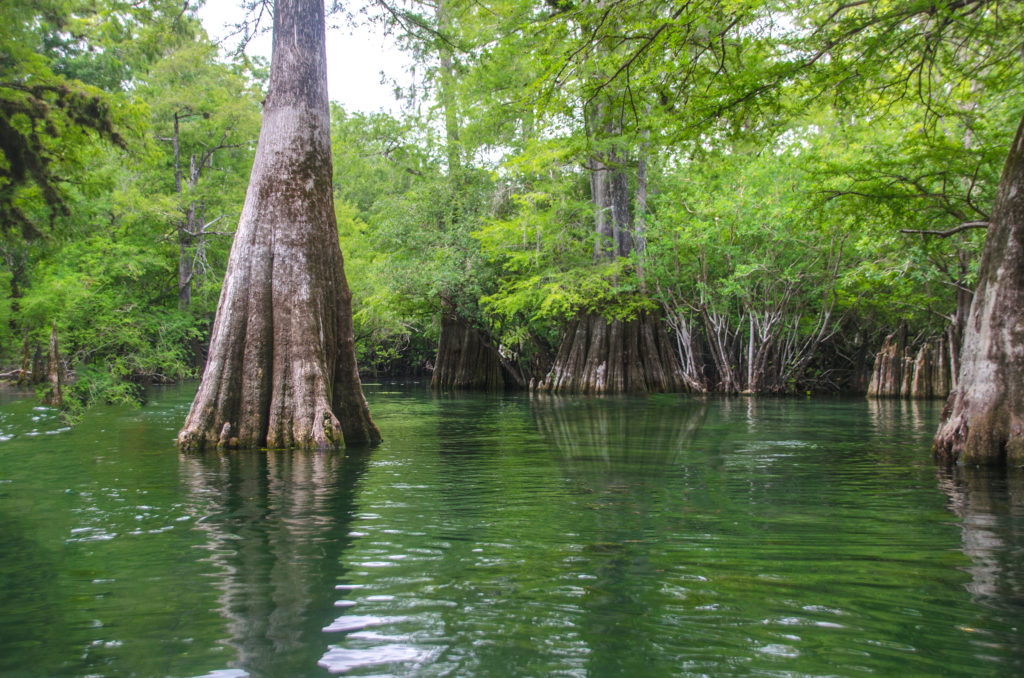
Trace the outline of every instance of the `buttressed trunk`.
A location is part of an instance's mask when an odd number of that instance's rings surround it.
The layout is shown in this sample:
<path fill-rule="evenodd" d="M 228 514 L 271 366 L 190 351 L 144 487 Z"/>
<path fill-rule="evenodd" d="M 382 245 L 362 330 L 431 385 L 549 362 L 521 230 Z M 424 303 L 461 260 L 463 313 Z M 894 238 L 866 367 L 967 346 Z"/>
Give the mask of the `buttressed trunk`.
<path fill-rule="evenodd" d="M 491 391 L 505 389 L 506 382 L 499 352 L 486 338 L 482 332 L 457 314 L 452 308 L 442 310 L 441 327 L 437 356 L 431 382 L 431 389 L 444 391 L 454 389 L 486 390 Z"/>
<path fill-rule="evenodd" d="M 675 352 L 671 349 L 664 325 L 659 317 L 644 314 L 633 320 L 608 320 L 599 314 L 581 313 L 571 321 L 564 335 L 556 358 L 546 377 L 536 387 L 538 391 L 560 394 L 585 394 L 665 392 L 682 390 L 686 386 L 682 370 Z M 591 191 L 595 214 L 595 231 L 594 262 L 601 262 L 629 256 L 639 243 L 634 237 L 634 226 L 630 211 L 629 183 L 620 154 L 613 151 L 593 156 L 589 161 Z"/>
<path fill-rule="evenodd" d="M 942 461 L 975 464 L 1024 464 L 1024 123 L 1022 119 L 1003 171 L 979 268 L 977 286 L 964 332 L 957 385 L 947 400 L 934 441 L 935 455 Z"/>
<path fill-rule="evenodd" d="M 260 135 L 244 206 L 232 247 L 212 333 L 209 356 L 200 386 L 177 443 L 183 450 L 197 450 L 209 447 L 324 447 L 340 443 L 371 443 L 381 440 L 362 393 L 355 360 L 350 292 L 345 279 L 334 214 L 326 73 L 324 8 L 321 0 L 275 0 L 271 73 Z"/>

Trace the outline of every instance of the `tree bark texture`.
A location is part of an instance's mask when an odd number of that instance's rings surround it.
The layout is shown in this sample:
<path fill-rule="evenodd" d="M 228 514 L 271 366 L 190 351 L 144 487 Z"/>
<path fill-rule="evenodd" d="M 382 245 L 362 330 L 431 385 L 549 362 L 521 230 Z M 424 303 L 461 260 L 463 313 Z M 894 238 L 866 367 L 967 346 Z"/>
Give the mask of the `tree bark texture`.
<path fill-rule="evenodd" d="M 633 246 L 632 221 L 630 213 L 628 179 L 615 152 L 596 155 L 589 161 L 591 192 L 595 213 L 595 229 L 594 262 L 605 261 L 627 256 L 632 252 Z"/>
<path fill-rule="evenodd" d="M 381 436 L 370 416 L 357 373 L 351 313 L 351 295 L 345 279 L 333 204 L 326 70 L 324 10 L 322 0 L 278 0 L 275 4 L 271 73 L 259 140 L 245 202 L 232 247 L 212 333 L 209 355 L 200 387 L 177 442 L 184 451 L 215 447 L 328 447 L 342 442 L 354 444 L 378 442 Z"/>
<path fill-rule="evenodd" d="M 552 368 L 545 379 L 537 385 L 536 391 L 560 394 L 589 394 L 667 392 L 680 391 L 687 387 L 672 341 L 657 317 L 646 315 L 630 321 L 616 320 L 609 321 L 598 314 L 576 316 L 569 324 Z"/>
<path fill-rule="evenodd" d="M 876 356 L 868 389 L 868 396 L 874 398 L 946 398 L 949 393 L 951 376 L 945 335 L 926 341 L 916 348 L 908 346 L 905 332 L 898 332 L 887 336 Z"/>
<path fill-rule="evenodd" d="M 933 444 L 936 457 L 941 461 L 992 465 L 1005 464 L 1024 465 L 1024 122 L 1022 118 L 1003 170 L 978 272 L 978 280 L 964 332 L 957 383 L 946 403 Z"/>
<path fill-rule="evenodd" d="M 438 352 L 430 386 L 434 390 L 468 389 L 477 390 L 501 390 L 507 385 L 499 351 L 487 340 L 482 332 L 453 312 L 442 313 Z"/>

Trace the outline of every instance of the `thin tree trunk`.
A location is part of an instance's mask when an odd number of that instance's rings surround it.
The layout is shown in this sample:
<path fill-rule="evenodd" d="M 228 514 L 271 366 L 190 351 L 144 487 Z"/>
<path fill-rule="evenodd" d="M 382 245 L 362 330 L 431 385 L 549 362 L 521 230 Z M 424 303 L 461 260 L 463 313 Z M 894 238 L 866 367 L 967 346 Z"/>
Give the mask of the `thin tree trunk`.
<path fill-rule="evenodd" d="M 23 343 L 21 367 L 18 374 L 17 383 L 20 386 L 33 384 L 32 380 L 35 376 L 32 371 L 32 360 L 28 329 L 26 326 L 23 336 Z"/>
<path fill-rule="evenodd" d="M 61 408 L 64 404 L 62 389 L 63 385 L 63 372 L 59 353 L 56 320 L 52 325 L 49 347 L 47 377 L 49 388 L 43 398 L 44 404 Z"/>
<path fill-rule="evenodd" d="M 178 304 L 179 310 L 187 310 L 191 304 L 192 281 L 193 275 L 193 260 L 191 249 L 194 241 L 196 214 L 196 202 L 191 202 L 186 210 L 184 222 L 179 228 L 179 265 L 178 288 Z"/>
<path fill-rule="evenodd" d="M 211 447 L 324 447 L 341 443 L 371 443 L 381 440 L 361 391 L 355 359 L 350 297 L 339 247 L 333 201 L 326 71 L 323 0 L 277 0 L 275 4 L 271 73 L 261 131 L 245 203 L 230 254 L 203 379 L 177 442 L 184 451 Z"/>
<path fill-rule="evenodd" d="M 935 455 L 942 461 L 978 464 L 1006 464 L 1021 465 L 1024 461 L 1024 123 L 1022 119 L 1004 167 L 978 273 L 978 282 L 964 331 L 957 384 L 947 401 L 934 442 Z"/>
<path fill-rule="evenodd" d="M 191 300 L 191 292 L 192 262 L 189 250 L 192 242 L 191 229 L 195 211 L 195 204 L 193 201 L 185 211 L 184 219 L 179 220 L 178 229 L 179 260 L 178 283 L 178 302 L 179 310 L 185 310 L 189 307 Z M 183 196 L 183 183 L 181 163 L 180 136 L 180 121 L 184 116 L 176 111 L 173 116 L 173 131 L 172 140 L 175 190 L 180 206 Z M 192 160 L 192 171 L 190 175 L 195 173 L 194 154 Z"/>
<path fill-rule="evenodd" d="M 37 341 L 33 355 L 32 362 L 31 375 L 29 383 L 34 385 L 42 382 L 43 378 L 43 360 L 41 344 Z"/>

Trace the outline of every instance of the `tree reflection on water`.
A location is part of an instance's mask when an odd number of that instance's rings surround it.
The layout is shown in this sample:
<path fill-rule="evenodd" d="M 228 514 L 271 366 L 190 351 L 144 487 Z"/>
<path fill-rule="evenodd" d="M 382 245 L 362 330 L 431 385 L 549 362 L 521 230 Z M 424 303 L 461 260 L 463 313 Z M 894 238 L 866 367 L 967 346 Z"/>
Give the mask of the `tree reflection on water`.
<path fill-rule="evenodd" d="M 1018 468 L 1009 470 L 956 466 L 937 470 L 939 486 L 948 498 L 948 507 L 960 520 L 963 550 L 973 561 L 968 570 L 973 579 L 966 587 L 981 602 L 988 600 L 1013 601 L 1024 608 L 1024 578 L 1018 564 L 1024 560 L 1024 531 L 1019 520 L 1024 514 L 1024 475 Z"/>
<path fill-rule="evenodd" d="M 709 405 L 703 400 L 640 401 L 599 398 L 571 398 L 541 394 L 531 399 L 532 411 L 543 438 L 562 455 L 559 464 L 565 477 L 577 483 L 578 490 L 591 495 L 585 512 L 577 516 L 579 547 L 574 563 L 584 591 L 577 601 L 577 631 L 588 649 L 586 659 L 587 675 L 669 675 L 678 670 L 678 663 L 657 647 L 660 642 L 648 620 L 672 615 L 662 604 L 668 599 L 651 594 L 650 582 L 662 580 L 665 564 L 651 545 L 662 536 L 664 513 L 682 513 L 689 498 L 687 492 L 672 492 L 670 487 L 705 487 L 705 471 L 694 460 L 706 458 L 691 445 L 706 423 Z"/>
<path fill-rule="evenodd" d="M 214 566 L 211 575 L 221 593 L 219 612 L 227 622 L 227 637 L 221 641 L 233 650 L 236 658 L 229 664 L 255 678 L 266 676 L 305 675 L 323 654 L 323 628 L 335 616 L 331 592 L 343 569 L 338 558 L 350 544 L 349 526 L 356 512 L 355 490 L 366 468 L 367 455 L 299 451 L 190 454 L 180 455 L 181 481 L 188 487 L 188 499 L 197 517 L 196 528 L 206 534 L 207 561 Z"/>
<path fill-rule="evenodd" d="M 962 549 L 972 562 L 966 569 L 972 579 L 965 586 L 978 603 L 993 610 L 994 614 L 985 628 L 964 628 L 980 655 L 988 655 L 998 648 L 1012 657 L 1011 651 L 1019 645 L 1019 626 L 1024 614 L 1024 573 L 1019 566 L 1024 560 L 1024 477 L 1023 469 L 1001 469 L 958 466 L 940 468 L 937 472 L 939 488 L 948 496 L 947 506 L 960 520 Z M 1024 666 L 1024 661 L 1013 657 L 1007 666 L 1006 675 L 1020 675 Z"/>

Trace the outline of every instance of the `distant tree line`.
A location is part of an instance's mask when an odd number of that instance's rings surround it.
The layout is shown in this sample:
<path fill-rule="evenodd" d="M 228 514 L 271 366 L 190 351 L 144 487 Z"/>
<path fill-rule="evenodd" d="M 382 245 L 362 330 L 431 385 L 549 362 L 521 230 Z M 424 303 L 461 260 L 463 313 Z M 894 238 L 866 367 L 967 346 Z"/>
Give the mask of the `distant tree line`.
<path fill-rule="evenodd" d="M 367 6 L 365 15 L 395 34 L 416 65 L 414 85 L 398 92 L 402 114 L 363 114 L 331 107 L 334 205 L 350 283 L 358 364 L 366 373 L 431 376 L 436 389 L 518 387 L 563 392 L 679 390 L 766 393 L 868 391 L 882 343 L 918 355 L 923 345 L 943 352 L 950 388 L 965 369 L 958 347 L 989 345 L 1021 324 L 1003 270 L 1018 270 L 1010 149 L 1024 106 L 1020 82 L 1021 5 L 987 0 L 930 0 L 905 4 L 817 2 L 544 2 L 523 0 L 382 2 Z M 76 373 L 71 402 L 135 399 L 140 383 L 189 377 L 200 368 L 255 145 L 267 75 L 265 62 L 218 54 L 188 7 L 166 2 L 6 1 L 0 67 L 0 202 L 5 300 L 0 308 L 3 356 L 23 380 L 31 380 L 33 357 L 56 323 L 65 365 Z M 980 338 L 967 332 L 975 289 L 998 300 Z M 958 458 L 972 428 L 962 418 L 939 446 Z M 993 433 L 1003 456 L 1017 443 Z M 1016 413 L 995 427 L 1013 431 Z M 1008 370 L 1014 357 L 992 358 Z M 1015 400 L 1008 382 L 999 398 Z"/>

